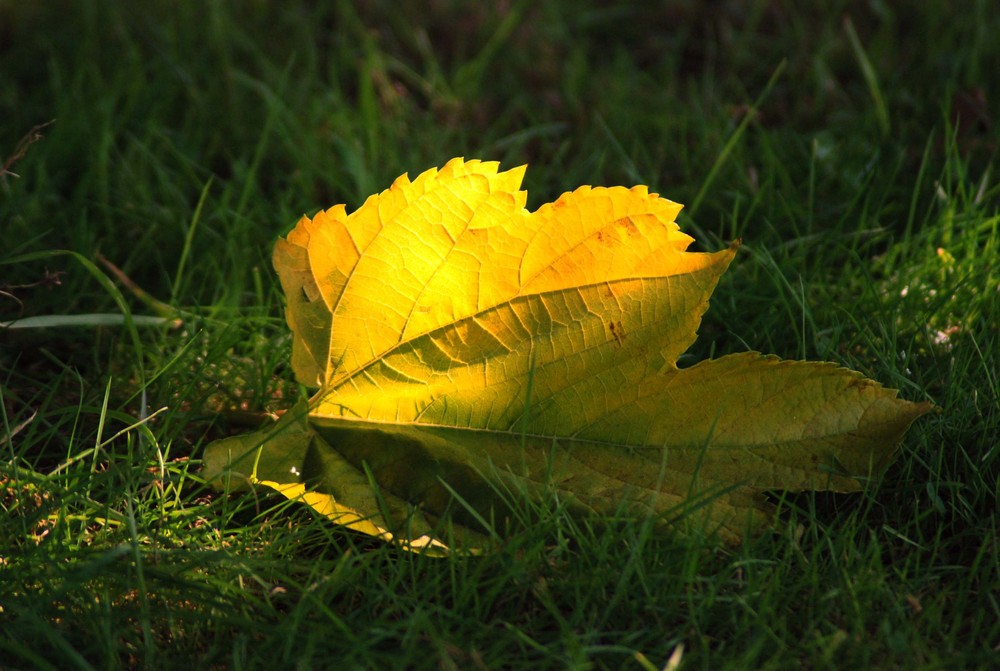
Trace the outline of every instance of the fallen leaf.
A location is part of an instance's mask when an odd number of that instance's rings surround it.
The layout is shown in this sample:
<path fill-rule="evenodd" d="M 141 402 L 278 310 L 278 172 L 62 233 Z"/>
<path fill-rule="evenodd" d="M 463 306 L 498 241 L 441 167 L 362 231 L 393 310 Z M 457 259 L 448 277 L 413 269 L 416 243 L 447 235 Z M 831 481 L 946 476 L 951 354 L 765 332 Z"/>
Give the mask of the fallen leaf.
<path fill-rule="evenodd" d="M 688 253 L 691 240 L 673 221 L 682 207 L 642 187 L 582 187 L 531 213 L 525 209 L 526 192 L 519 190 L 524 167 L 498 173 L 498 163 L 454 160 L 411 181 L 404 175 L 349 216 L 342 205 L 303 219 L 275 248 L 274 260 L 287 300 L 287 320 L 294 333 L 292 363 L 298 381 L 320 391 L 273 426 L 208 446 L 205 476 L 221 484 L 258 483 L 305 502 L 336 523 L 413 548 L 477 547 L 506 528 L 511 497 L 555 494 L 574 509 L 606 513 L 654 514 L 664 527 L 695 523 L 732 541 L 766 525 L 774 515 L 764 490 L 858 491 L 884 471 L 909 424 L 933 406 L 896 399 L 897 392 L 834 364 L 784 361 L 757 353 L 734 354 L 679 370 L 676 358 L 690 346 L 715 285 L 736 254 L 737 245 L 715 253 Z"/>

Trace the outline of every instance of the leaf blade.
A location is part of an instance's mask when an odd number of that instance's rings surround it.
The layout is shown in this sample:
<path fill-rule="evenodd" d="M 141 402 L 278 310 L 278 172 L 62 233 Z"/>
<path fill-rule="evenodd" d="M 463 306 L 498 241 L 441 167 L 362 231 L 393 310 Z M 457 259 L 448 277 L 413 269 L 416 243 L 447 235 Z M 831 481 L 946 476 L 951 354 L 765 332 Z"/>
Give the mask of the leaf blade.
<path fill-rule="evenodd" d="M 577 510 L 609 515 L 626 506 L 633 514 L 654 515 L 666 526 L 688 518 L 733 541 L 767 524 L 773 511 L 761 493 L 770 489 L 857 491 L 884 472 L 908 426 L 933 406 L 898 400 L 896 392 L 834 364 L 783 361 L 750 351 L 677 369 L 676 358 L 689 347 L 717 282 L 734 258 L 738 245 L 710 254 L 686 251 L 692 241 L 673 221 L 681 206 L 639 187 L 582 187 L 533 212 L 526 211 L 522 167 L 500 173 L 496 163 L 455 159 L 412 180 L 405 175 L 349 216 L 341 205 L 301 221 L 275 249 L 275 263 L 288 299 L 286 316 L 294 335 L 293 368 L 301 383 L 320 387 L 295 429 L 295 450 L 268 434 L 236 446 L 259 465 L 250 479 L 305 502 L 337 523 L 414 548 L 443 549 L 438 522 L 449 519 L 461 541 L 480 545 L 498 529 L 481 527 L 485 519 L 504 525 L 514 513 L 504 491 L 540 497 L 550 490 Z M 300 461 L 292 470 L 277 457 L 283 448 Z"/>

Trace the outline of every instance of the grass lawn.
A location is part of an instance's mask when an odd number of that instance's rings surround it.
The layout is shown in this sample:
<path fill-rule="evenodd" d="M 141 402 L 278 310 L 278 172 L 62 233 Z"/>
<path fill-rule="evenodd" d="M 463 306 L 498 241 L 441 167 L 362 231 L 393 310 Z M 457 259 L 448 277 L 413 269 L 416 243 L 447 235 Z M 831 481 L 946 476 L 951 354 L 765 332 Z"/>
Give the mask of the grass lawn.
<path fill-rule="evenodd" d="M 1000 669 L 1000 440 L 1000 39 L 1000 15 L 993 3 L 789 2 L 267 2 L 0 2 L 0 322 L 35 317 L 0 336 L 0 669 L 218 668 L 595 669 Z M 774 530 L 732 549 L 689 537 L 651 533 L 644 520 L 605 522 L 571 516 L 557 505 L 531 508 L 534 524 L 485 557 L 417 556 L 333 526 L 307 508 L 262 491 L 226 497 L 198 477 L 203 447 L 216 438 L 252 429 L 265 414 L 287 408 L 301 395 L 289 367 L 290 339 L 270 249 L 300 216 L 342 202 L 353 209 L 400 174 L 442 165 L 454 155 L 525 164 L 530 209 L 582 184 L 642 184 L 687 206 L 678 222 L 708 251 L 741 237 L 744 246 L 714 295 L 695 346 L 680 363 L 745 350 L 840 363 L 942 410 L 915 423 L 884 480 L 862 495 L 786 495 Z M 137 320 L 122 326 L 125 306 Z"/>

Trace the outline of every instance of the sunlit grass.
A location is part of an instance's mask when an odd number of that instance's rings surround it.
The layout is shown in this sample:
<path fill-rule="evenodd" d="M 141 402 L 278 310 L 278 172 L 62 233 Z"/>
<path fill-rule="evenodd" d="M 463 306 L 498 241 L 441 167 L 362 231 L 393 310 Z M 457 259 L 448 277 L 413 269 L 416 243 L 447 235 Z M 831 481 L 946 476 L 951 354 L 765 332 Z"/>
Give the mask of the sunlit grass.
<path fill-rule="evenodd" d="M 761 1 L 717 10 L 556 2 L 459 7 L 413 2 L 306 7 L 280 3 L 0 3 L 0 161 L 37 125 L 56 119 L 0 179 L 0 323 L 27 317 L 30 327 L 0 332 L 0 666 L 15 668 L 522 668 L 706 668 L 991 668 L 1000 644 L 997 496 L 1000 488 L 998 195 L 996 182 L 998 18 L 985 1 L 958 12 L 931 4 L 896 16 L 888 5 L 849 4 L 805 11 Z M 459 155 L 531 164 L 526 183 L 532 208 L 580 184 L 649 184 L 651 189 L 690 206 L 678 221 L 709 251 L 742 237 L 743 249 L 712 298 L 698 342 L 684 361 L 748 349 L 842 363 L 943 410 L 916 423 L 886 477 L 860 496 L 774 494 L 782 512 L 773 533 L 728 550 L 699 537 L 658 537 L 645 520 L 579 518 L 557 500 L 514 506 L 528 526 L 481 557 L 423 558 L 331 526 L 307 509 L 263 492 L 224 496 L 203 485 L 197 469 L 206 442 L 250 427 L 300 396 L 287 364 L 290 341 L 270 257 L 271 244 L 302 214 L 345 201 L 351 209 L 406 170 L 412 175 Z M 124 311 L 167 321 L 132 327 L 87 317 Z"/>

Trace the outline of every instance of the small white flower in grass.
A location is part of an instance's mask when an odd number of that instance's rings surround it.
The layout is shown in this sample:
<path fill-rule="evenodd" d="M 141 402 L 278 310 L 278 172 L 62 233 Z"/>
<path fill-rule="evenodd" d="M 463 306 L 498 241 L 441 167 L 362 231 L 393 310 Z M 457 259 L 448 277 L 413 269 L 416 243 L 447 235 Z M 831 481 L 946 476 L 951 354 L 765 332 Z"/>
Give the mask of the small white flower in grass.
<path fill-rule="evenodd" d="M 957 326 L 953 326 L 942 330 L 935 330 L 931 336 L 931 340 L 932 344 L 945 350 L 950 350 L 953 344 L 951 337 L 961 332 L 961 328 Z"/>

